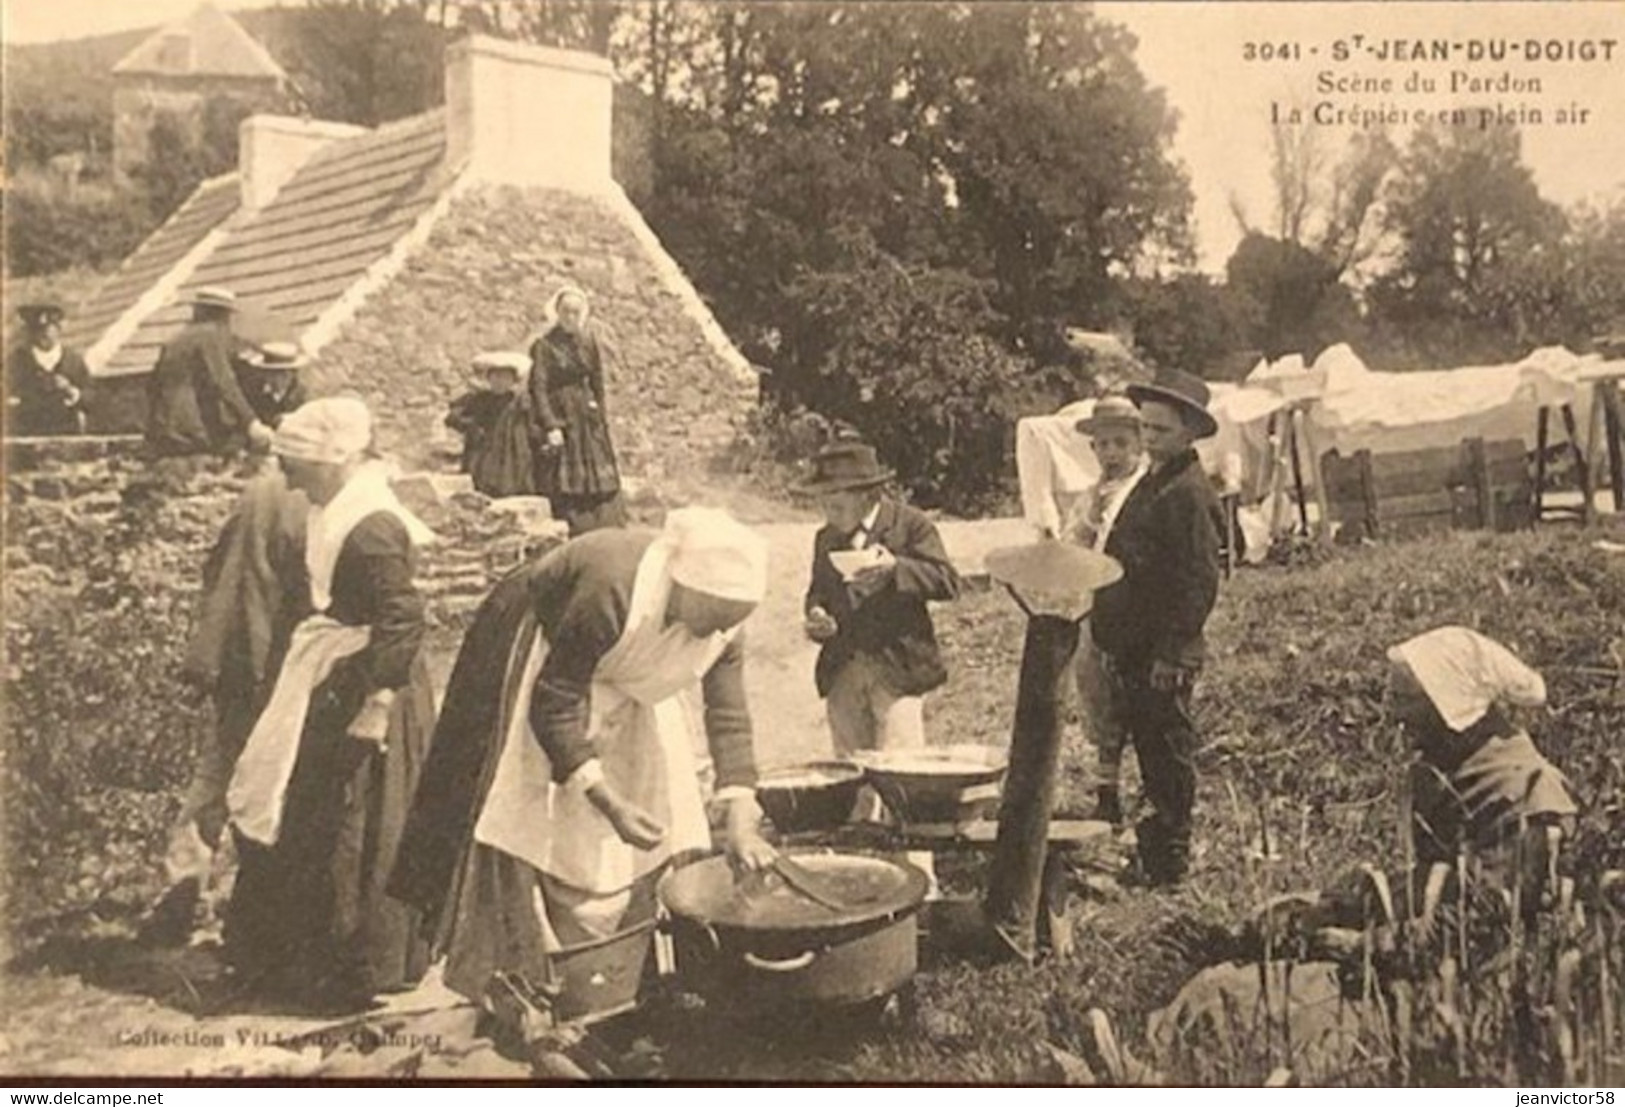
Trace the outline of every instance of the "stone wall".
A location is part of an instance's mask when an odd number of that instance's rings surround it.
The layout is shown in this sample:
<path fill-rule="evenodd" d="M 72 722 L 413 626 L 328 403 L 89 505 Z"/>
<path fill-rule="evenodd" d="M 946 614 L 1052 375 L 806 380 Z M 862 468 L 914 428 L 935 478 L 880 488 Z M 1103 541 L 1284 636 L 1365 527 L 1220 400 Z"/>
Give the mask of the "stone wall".
<path fill-rule="evenodd" d="M 71 600 L 88 586 L 82 552 L 87 546 L 117 542 L 128 577 L 144 586 L 192 594 L 199 586 L 203 561 L 257 460 L 152 463 L 143 456 L 141 440 L 129 437 L 24 440 L 7 446 L 5 488 L 7 519 L 4 543 L 8 620 L 48 592 Z M 418 576 L 434 626 L 457 628 L 503 574 L 564 539 L 565 527 L 550 518 L 545 499 L 531 498 L 494 502 L 473 490 L 465 476 L 408 472 L 395 482 L 397 493 L 436 533 L 436 542 L 421 553 Z"/>
<path fill-rule="evenodd" d="M 662 487 L 714 468 L 735 440 L 757 403 L 757 387 L 716 354 L 632 232 L 605 201 L 549 189 L 479 185 L 463 191 L 399 274 L 376 293 L 322 350 L 306 378 L 315 393 L 355 389 L 378 414 L 380 442 L 413 466 L 431 465 L 455 444 L 442 425 L 448 403 L 474 384 L 468 361 L 481 349 L 525 349 L 542 328 L 546 301 L 564 283 L 580 285 L 593 301 L 593 323 L 605 347 L 608 415 L 622 469 L 635 485 Z"/>

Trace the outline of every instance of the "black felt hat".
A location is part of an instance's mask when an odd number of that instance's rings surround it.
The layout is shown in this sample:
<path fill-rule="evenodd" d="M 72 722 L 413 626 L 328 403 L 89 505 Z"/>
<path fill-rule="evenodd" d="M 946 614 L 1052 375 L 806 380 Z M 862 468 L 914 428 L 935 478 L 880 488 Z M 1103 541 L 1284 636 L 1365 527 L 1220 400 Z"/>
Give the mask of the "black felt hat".
<path fill-rule="evenodd" d="M 804 495 L 815 495 L 880 486 L 893 478 L 893 470 L 879 465 L 874 448 L 860 441 L 845 440 L 835 442 L 824 448 L 813 460 L 813 474 L 794 485 L 794 491 Z"/>
<path fill-rule="evenodd" d="M 61 323 L 65 317 L 65 311 L 60 305 L 53 303 L 31 303 L 20 306 L 17 310 L 20 317 L 30 326 L 38 327 L 52 323 Z"/>
<path fill-rule="evenodd" d="M 1125 391 L 1138 406 L 1150 401 L 1167 403 L 1179 410 L 1182 419 L 1195 437 L 1199 439 L 1210 437 L 1217 433 L 1218 423 L 1208 409 L 1211 393 L 1206 383 L 1194 374 L 1177 370 L 1160 373 L 1150 384 L 1129 384 Z"/>

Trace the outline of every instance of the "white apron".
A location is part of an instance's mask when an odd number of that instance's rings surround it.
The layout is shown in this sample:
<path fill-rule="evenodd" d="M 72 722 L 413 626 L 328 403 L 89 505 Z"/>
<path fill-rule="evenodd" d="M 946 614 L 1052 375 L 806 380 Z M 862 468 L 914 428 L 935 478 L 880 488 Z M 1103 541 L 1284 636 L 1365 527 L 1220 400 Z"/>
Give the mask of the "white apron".
<path fill-rule="evenodd" d="M 313 615 L 296 626 L 272 694 L 244 746 L 232 774 L 226 795 L 231 821 L 245 837 L 269 847 L 277 843 L 286 795 L 299 752 L 300 741 L 314 690 L 322 684 L 340 661 L 361 651 L 370 641 L 371 627 L 346 625 L 324 615 Z"/>
<path fill-rule="evenodd" d="M 631 596 L 626 629 L 594 671 L 588 734 L 606 782 L 665 826 L 665 839 L 652 850 L 640 850 L 624 842 L 582 791 L 553 783 L 549 759 L 529 728 L 530 698 L 549 646 L 540 632 L 528 651 L 496 771 L 475 829 L 475 840 L 524 861 L 556 881 L 594 896 L 620 894 L 685 850 L 709 848 L 710 835 L 689 722 L 681 693 L 695 686 L 723 652 L 735 630 L 698 639 L 681 626 L 664 626 L 669 589 L 671 544 L 658 538 L 641 557 Z"/>
<path fill-rule="evenodd" d="M 324 614 L 330 608 L 333 576 L 342 547 L 357 524 L 375 511 L 389 512 L 401 522 L 414 545 L 427 545 L 435 539 L 432 531 L 398 500 L 389 484 L 387 467 L 370 461 L 358 469 L 326 506 L 313 506 L 307 518 L 305 556 L 314 613 L 295 628 L 272 693 L 238 759 L 228 787 L 227 800 L 231 821 L 245 837 L 269 847 L 277 843 L 286 795 L 296 763 L 312 696 L 340 661 L 363 650 L 370 643 L 371 627 L 344 624 Z"/>

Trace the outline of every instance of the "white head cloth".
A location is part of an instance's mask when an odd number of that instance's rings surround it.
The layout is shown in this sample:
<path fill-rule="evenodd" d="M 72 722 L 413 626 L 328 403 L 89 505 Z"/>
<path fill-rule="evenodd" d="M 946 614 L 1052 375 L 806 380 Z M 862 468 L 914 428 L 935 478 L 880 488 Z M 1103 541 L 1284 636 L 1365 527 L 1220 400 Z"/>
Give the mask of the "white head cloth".
<path fill-rule="evenodd" d="M 348 397 L 330 397 L 311 401 L 284 416 L 274 433 L 271 448 L 277 456 L 297 460 L 339 464 L 361 455 L 371 442 L 372 424 L 370 412 L 362 401 Z"/>
<path fill-rule="evenodd" d="M 1502 700 L 1521 706 L 1538 706 L 1547 702 L 1544 678 L 1500 644 L 1466 627 L 1444 626 L 1427 632 L 1389 649 L 1388 660 L 1407 669 L 1416 679 L 1447 725 L 1459 732 L 1479 721 L 1494 703 Z"/>
<path fill-rule="evenodd" d="M 667 517 L 662 538 L 673 546 L 669 569 L 673 581 L 695 591 L 720 598 L 760 604 L 767 591 L 767 541 L 722 509 L 696 507 L 672 510 Z"/>
<path fill-rule="evenodd" d="M 547 305 L 546 316 L 551 323 L 559 320 L 559 307 L 563 299 L 569 296 L 574 296 L 580 300 L 584 308 L 583 323 L 591 317 L 591 301 L 586 292 L 578 286 L 571 284 L 559 288 L 550 298 Z"/>

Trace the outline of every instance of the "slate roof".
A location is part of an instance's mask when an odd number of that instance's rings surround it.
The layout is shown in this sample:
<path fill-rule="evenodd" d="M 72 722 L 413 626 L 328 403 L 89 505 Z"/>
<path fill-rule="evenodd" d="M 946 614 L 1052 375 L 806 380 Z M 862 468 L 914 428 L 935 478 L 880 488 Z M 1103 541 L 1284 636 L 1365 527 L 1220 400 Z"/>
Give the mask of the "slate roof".
<path fill-rule="evenodd" d="M 161 29 L 143 41 L 113 67 L 114 75 L 215 76 L 286 79 L 286 73 L 266 49 L 235 20 L 209 3 L 204 3 L 190 15 Z"/>
<path fill-rule="evenodd" d="M 66 321 L 64 340 L 81 351 L 97 340 L 103 332 L 136 304 L 139 298 L 178 262 L 202 242 L 206 235 L 239 210 L 240 188 L 238 177 L 233 174 L 204 181 L 171 217 L 149 236 Z"/>
<path fill-rule="evenodd" d="M 200 263 L 167 304 L 147 317 L 100 371 L 106 376 L 150 371 L 163 345 L 183 327 L 190 313 L 186 304 L 191 290 L 204 286 L 228 287 L 242 300 L 272 310 L 301 332 L 309 326 L 404 235 L 451 181 L 451 170 L 444 164 L 445 146 L 444 112 L 435 111 L 328 144 L 303 165 L 262 210 L 240 213 L 218 246 Z"/>

